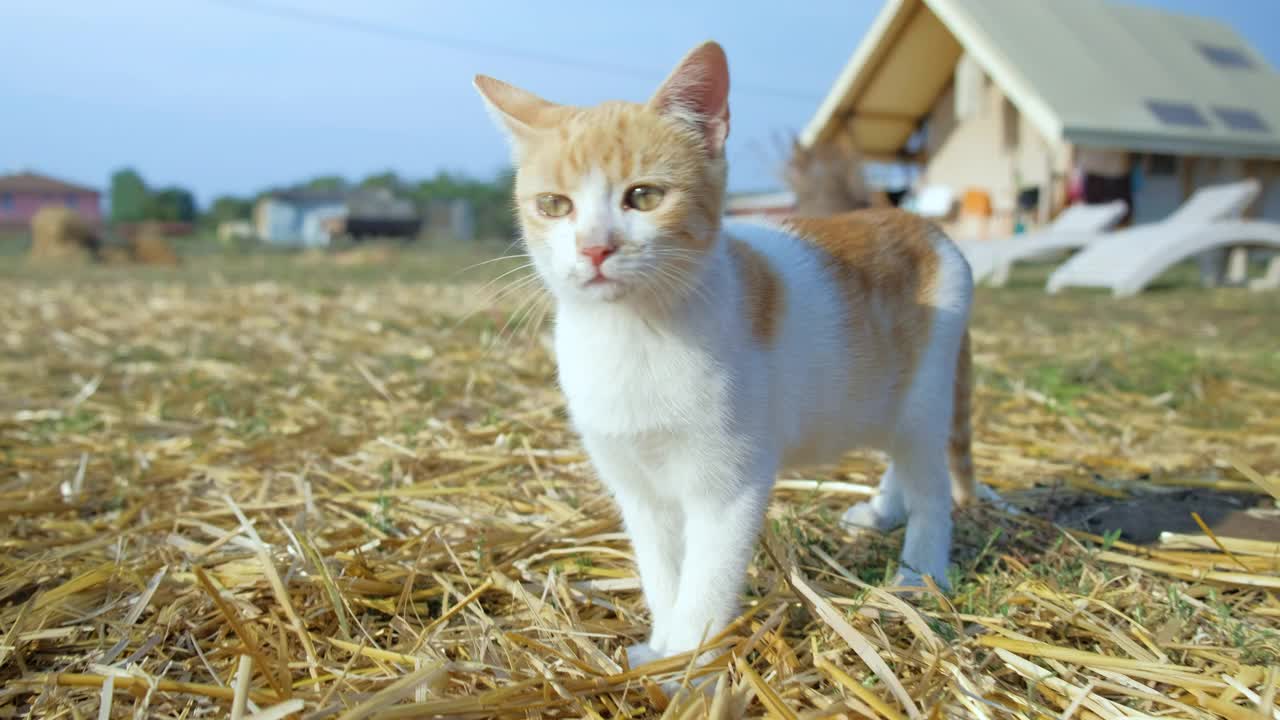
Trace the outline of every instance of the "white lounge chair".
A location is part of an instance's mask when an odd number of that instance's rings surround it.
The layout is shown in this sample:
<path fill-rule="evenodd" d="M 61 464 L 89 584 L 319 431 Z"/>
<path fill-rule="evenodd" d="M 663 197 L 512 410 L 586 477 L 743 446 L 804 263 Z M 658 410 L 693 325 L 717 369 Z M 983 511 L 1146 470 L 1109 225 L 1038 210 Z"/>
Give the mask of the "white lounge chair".
<path fill-rule="evenodd" d="M 1261 277 L 1249 281 L 1249 288 L 1256 291 L 1271 290 L 1275 290 L 1280 289 L 1280 254 L 1277 254 L 1269 260 L 1266 271 Z"/>
<path fill-rule="evenodd" d="M 1115 296 L 1135 295 L 1162 273 L 1180 261 L 1208 251 L 1238 246 L 1280 247 L 1280 223 L 1241 219 L 1242 214 L 1260 192 L 1260 183 L 1252 178 L 1241 181 L 1207 187 L 1197 191 L 1179 209 L 1163 220 L 1111 233 L 1089 244 L 1053 272 L 1046 285 L 1047 292 L 1054 293 L 1066 287 L 1101 287 L 1110 289 Z"/>
<path fill-rule="evenodd" d="M 1105 203 L 1071 205 L 1043 229 L 1023 235 L 988 241 L 963 241 L 958 244 L 969 262 L 976 284 L 988 280 L 990 285 L 1003 286 L 1007 280 L 1011 266 L 1017 262 L 1051 258 L 1066 251 L 1079 249 L 1100 238 L 1102 233 L 1115 225 L 1125 214 L 1127 206 L 1123 199 Z"/>

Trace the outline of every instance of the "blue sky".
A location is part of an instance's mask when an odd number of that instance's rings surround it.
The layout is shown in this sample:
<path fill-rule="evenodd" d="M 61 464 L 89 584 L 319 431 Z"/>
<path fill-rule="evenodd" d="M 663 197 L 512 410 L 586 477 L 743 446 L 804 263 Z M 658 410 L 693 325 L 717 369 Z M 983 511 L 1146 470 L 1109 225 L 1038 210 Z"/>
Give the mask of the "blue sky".
<path fill-rule="evenodd" d="M 777 187 L 778 138 L 801 129 L 880 7 L 879 0 L 805 0 L 788 5 L 754 0 L 607 2 L 596 0 L 438 2 L 426 0 L 65 0 L 0 3 L 0 172 L 28 168 L 103 187 L 112 169 L 132 164 L 154 185 L 181 184 L 194 190 L 203 203 L 222 193 L 242 194 L 328 172 L 357 178 L 389 168 L 411 178 L 447 169 L 488 177 L 506 162 L 507 151 L 470 86 L 471 76 L 482 71 L 561 102 L 588 103 L 610 98 L 644 100 L 687 49 L 707 37 L 719 40 L 729 53 L 732 76 L 731 187 L 738 190 Z M 1234 27 L 1280 68 L 1280 0 L 1131 0 L 1143 4 L 1218 18 Z"/>

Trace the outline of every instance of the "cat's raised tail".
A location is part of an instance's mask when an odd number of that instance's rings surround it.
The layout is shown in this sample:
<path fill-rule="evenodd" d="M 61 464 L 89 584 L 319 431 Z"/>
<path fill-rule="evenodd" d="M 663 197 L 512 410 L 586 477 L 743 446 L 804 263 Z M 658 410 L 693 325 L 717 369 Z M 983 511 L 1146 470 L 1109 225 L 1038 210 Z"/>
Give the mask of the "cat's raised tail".
<path fill-rule="evenodd" d="M 972 455 L 972 440 L 971 415 L 973 376 L 970 335 L 967 330 L 963 336 L 957 359 L 957 365 L 954 386 L 953 415 L 948 448 L 951 468 L 953 504 L 963 506 L 973 501 L 977 492 Z"/>

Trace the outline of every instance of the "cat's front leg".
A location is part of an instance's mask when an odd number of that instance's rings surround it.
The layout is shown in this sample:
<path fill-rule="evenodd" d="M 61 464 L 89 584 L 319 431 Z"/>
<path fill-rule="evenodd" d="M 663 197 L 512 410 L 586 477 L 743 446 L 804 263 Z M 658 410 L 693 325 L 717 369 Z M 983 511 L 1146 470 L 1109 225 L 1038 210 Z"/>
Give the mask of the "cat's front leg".
<path fill-rule="evenodd" d="M 673 615 L 683 550 L 683 516 L 680 506 L 671 494 L 658 492 L 659 473 L 633 443 L 595 434 L 583 434 L 584 443 L 601 480 L 611 492 L 621 513 L 624 527 L 631 544 L 644 595 L 652 620 L 651 632 L 646 641 L 632 646 L 628 651 L 629 663 L 634 667 L 665 656 L 665 646 Z"/>
<path fill-rule="evenodd" d="M 673 621 L 665 648 L 665 654 L 669 656 L 693 650 L 723 630 L 739 613 L 739 598 L 765 512 L 776 471 L 776 462 L 761 462 L 749 470 L 745 481 L 727 484 L 692 482 L 684 501 L 684 528 L 685 544 Z"/>
<path fill-rule="evenodd" d="M 675 609 L 683 546 L 682 514 L 678 505 L 670 501 L 645 494 L 624 492 L 617 495 L 617 501 L 622 513 L 624 525 L 631 542 L 645 597 L 652 619 L 651 634 L 646 642 L 632 647 L 627 654 L 632 667 L 664 657 Z"/>

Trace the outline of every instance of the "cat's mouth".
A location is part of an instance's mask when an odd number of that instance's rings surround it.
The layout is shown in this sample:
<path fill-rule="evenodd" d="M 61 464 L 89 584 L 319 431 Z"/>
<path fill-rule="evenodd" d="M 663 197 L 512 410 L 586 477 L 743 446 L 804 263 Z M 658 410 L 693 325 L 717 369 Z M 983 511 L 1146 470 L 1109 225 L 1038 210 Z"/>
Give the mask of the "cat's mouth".
<path fill-rule="evenodd" d="M 586 281 L 581 284 L 585 287 L 612 285 L 617 282 L 616 276 L 607 275 L 604 268 L 600 266 L 596 266 L 588 269 L 590 276 Z"/>
<path fill-rule="evenodd" d="M 609 301 L 616 300 L 623 295 L 624 285 L 618 278 L 609 276 L 597 271 L 591 278 L 581 283 L 580 288 L 590 296 L 598 300 Z"/>

